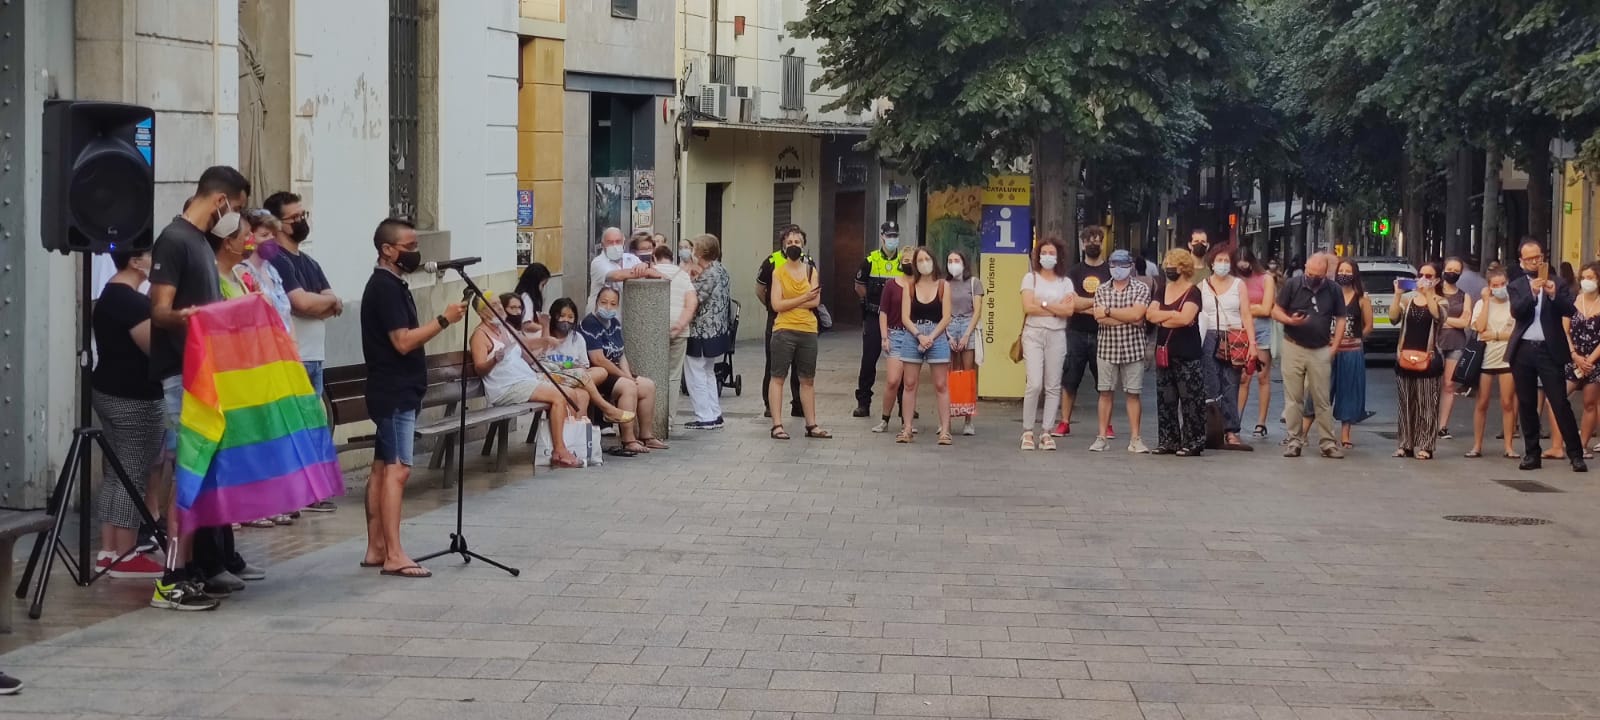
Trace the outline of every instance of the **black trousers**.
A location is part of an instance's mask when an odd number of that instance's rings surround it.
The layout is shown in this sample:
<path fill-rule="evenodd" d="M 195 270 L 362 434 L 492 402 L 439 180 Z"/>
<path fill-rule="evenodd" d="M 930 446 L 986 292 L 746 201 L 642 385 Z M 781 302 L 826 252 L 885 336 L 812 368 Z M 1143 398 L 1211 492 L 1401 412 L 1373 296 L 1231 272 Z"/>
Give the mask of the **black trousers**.
<path fill-rule="evenodd" d="M 235 549 L 234 533 L 230 525 L 229 526 L 199 528 L 193 533 L 193 550 L 189 565 L 191 572 L 202 580 L 212 577 L 224 571 L 237 572 L 244 570 L 245 562 Z"/>
<path fill-rule="evenodd" d="M 771 348 L 771 339 L 776 315 L 769 313 L 765 327 L 764 340 L 764 353 L 765 361 L 761 384 L 761 393 L 764 405 L 769 415 L 774 417 L 778 416 L 768 404 L 769 400 L 766 391 L 768 380 L 771 376 L 772 363 Z M 791 407 L 793 414 L 798 415 L 803 411 L 799 395 L 800 391 L 799 373 L 789 372 L 791 395 Z"/>
<path fill-rule="evenodd" d="M 1537 458 L 1542 454 L 1538 394 L 1541 382 L 1570 458 L 1581 458 L 1583 450 L 1578 424 L 1570 406 L 1566 389 L 1565 359 L 1553 358 L 1546 343 L 1523 340 L 1512 363 L 1512 372 L 1518 405 L 1519 420 L 1524 442 L 1524 456 Z"/>
<path fill-rule="evenodd" d="M 878 318 L 878 311 L 863 312 L 863 337 L 861 362 L 855 394 L 858 406 L 870 408 L 873 396 L 873 390 L 877 377 L 877 366 L 882 354 L 882 338 Z"/>

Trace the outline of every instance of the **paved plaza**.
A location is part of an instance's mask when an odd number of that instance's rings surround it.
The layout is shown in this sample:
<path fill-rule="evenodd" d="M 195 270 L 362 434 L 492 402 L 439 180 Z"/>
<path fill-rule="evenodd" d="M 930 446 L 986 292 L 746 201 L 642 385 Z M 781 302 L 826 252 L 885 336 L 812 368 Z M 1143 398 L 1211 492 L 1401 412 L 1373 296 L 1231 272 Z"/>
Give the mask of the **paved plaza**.
<path fill-rule="evenodd" d="M 857 336 L 826 337 L 820 399 L 834 441 L 804 440 L 771 441 L 759 413 L 760 348 L 740 347 L 746 395 L 725 397 L 729 427 L 721 432 L 674 435 L 673 449 L 584 471 L 529 473 L 525 461 L 467 503 L 468 535 L 475 549 L 523 569 L 515 579 L 483 565 L 434 560 L 432 580 L 390 579 L 360 568 L 359 496 L 346 497 L 338 515 L 349 539 L 312 546 L 212 614 L 140 609 L 0 655 L 0 669 L 29 683 L 21 695 L 0 700 L 6 720 L 109 716 L 351 720 L 463 718 L 689 720 L 814 720 L 857 717 L 1042 718 L 1069 720 L 1389 720 L 1600 716 L 1600 474 L 1574 475 L 1557 462 L 1541 473 L 1517 473 L 1513 460 L 1461 460 L 1469 441 L 1447 441 L 1433 463 L 1391 460 L 1393 417 L 1388 370 L 1374 369 L 1371 394 L 1379 414 L 1362 429 L 1348 461 L 1279 458 L 1280 425 L 1253 454 L 1216 453 L 1197 459 L 1127 455 L 1119 400 L 1117 451 L 1092 455 L 1082 428 L 1055 453 L 1017 451 L 1018 406 L 985 403 L 978 436 L 937 448 L 927 410 L 917 444 L 902 446 L 851 417 Z M 413 554 L 443 546 L 456 512 L 448 503 L 411 518 L 403 531 Z M 1549 524 L 1513 526 L 1446 521 L 1452 515 L 1529 517 Z M 1494 481 L 1536 479 L 1561 492 L 1522 492 Z M 69 586 L 58 570 L 54 598 L 89 592 Z M 1454 431 L 1470 430 L 1470 413 L 1458 408 Z M 122 594 L 142 603 L 148 586 Z M 1153 406 L 1144 436 L 1154 438 Z"/>

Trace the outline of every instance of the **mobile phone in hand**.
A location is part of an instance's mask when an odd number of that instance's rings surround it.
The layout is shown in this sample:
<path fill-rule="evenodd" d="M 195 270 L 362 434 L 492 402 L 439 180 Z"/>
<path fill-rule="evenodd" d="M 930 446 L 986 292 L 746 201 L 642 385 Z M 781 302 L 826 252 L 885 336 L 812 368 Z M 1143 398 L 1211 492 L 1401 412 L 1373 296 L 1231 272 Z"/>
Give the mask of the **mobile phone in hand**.
<path fill-rule="evenodd" d="M 1416 290 L 1417 282 L 1415 278 L 1400 278 L 1398 281 L 1398 285 L 1402 292 L 1412 292 Z"/>

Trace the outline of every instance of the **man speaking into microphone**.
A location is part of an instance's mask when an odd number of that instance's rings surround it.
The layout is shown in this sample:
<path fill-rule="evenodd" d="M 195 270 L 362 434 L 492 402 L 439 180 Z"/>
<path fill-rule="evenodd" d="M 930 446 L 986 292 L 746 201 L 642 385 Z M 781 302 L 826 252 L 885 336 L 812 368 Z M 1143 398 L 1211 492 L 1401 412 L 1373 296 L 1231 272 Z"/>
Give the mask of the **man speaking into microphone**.
<path fill-rule="evenodd" d="M 404 487 L 412 470 L 415 422 L 426 386 L 425 344 L 464 316 L 464 303 L 450 303 L 438 317 L 420 323 L 414 299 L 403 276 L 423 267 L 414 225 L 404 219 L 390 218 L 380 222 L 373 238 L 379 261 L 364 290 L 361 308 L 362 344 L 367 371 L 366 402 L 369 416 L 376 425 L 374 458 L 366 496 L 368 543 L 363 567 L 382 567 L 382 575 L 406 578 L 428 578 L 431 574 L 402 551 L 399 530 Z"/>

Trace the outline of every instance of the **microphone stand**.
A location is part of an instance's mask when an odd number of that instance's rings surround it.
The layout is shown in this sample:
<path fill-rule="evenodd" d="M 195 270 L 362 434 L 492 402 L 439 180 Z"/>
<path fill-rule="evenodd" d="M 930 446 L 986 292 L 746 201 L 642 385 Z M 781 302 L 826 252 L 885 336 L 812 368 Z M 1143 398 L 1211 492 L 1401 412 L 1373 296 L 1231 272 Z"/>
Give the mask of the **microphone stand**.
<path fill-rule="evenodd" d="M 448 555 L 460 555 L 464 564 L 476 559 L 506 572 L 515 577 L 520 575 L 520 570 L 497 562 L 470 549 L 464 532 L 464 469 L 466 454 L 466 430 L 467 384 L 464 377 L 460 385 L 460 396 L 457 412 L 458 418 L 456 460 L 457 513 L 455 531 L 450 534 L 450 543 L 447 549 L 415 558 L 418 563 Z M 482 291 L 465 272 L 462 267 L 452 267 L 466 286 L 462 297 L 471 307 L 474 301 L 488 303 Z M 491 313 L 506 330 L 516 339 L 521 350 L 531 357 L 537 357 L 527 346 L 520 328 L 513 328 L 505 317 L 491 309 Z M 557 389 L 574 414 L 578 411 L 577 405 L 543 364 L 535 359 L 533 363 Z M 462 344 L 464 363 L 471 362 L 470 351 L 470 334 L 464 330 Z"/>

